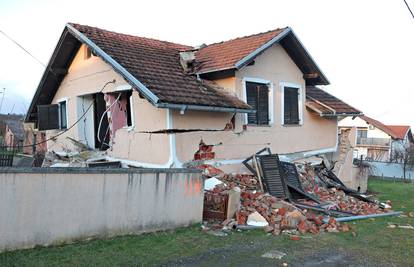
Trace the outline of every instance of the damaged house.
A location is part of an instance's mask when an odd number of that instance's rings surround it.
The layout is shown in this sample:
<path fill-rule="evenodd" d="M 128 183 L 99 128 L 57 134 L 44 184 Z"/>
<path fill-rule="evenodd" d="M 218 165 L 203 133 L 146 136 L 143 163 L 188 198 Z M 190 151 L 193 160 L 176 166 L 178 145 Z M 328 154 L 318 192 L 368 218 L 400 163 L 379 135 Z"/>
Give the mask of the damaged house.
<path fill-rule="evenodd" d="M 338 142 L 338 119 L 349 116 L 358 116 L 362 113 L 319 88 L 330 83 L 290 27 L 284 28 L 213 44 L 194 47 L 118 33 L 87 26 L 70 23 L 66 25 L 32 101 L 25 122 L 34 122 L 38 130 L 46 132 L 48 150 L 77 150 L 67 136 L 92 149 L 106 150 L 107 160 L 116 159 L 129 166 L 162 168 L 179 167 L 195 160 L 204 160 L 227 171 L 241 171 L 243 160 L 265 146 L 288 160 L 337 151 Z"/>

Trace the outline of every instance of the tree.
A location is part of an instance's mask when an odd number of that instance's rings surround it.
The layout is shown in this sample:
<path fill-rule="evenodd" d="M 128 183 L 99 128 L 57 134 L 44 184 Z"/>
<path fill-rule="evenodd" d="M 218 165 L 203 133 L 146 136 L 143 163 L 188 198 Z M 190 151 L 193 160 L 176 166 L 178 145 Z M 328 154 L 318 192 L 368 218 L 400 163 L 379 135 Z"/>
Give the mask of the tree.
<path fill-rule="evenodd" d="M 406 174 L 407 170 L 410 170 L 414 168 L 414 147 L 412 146 L 408 146 L 401 149 L 393 151 L 392 160 L 393 161 L 401 164 L 403 171 L 403 178 L 406 179 Z"/>

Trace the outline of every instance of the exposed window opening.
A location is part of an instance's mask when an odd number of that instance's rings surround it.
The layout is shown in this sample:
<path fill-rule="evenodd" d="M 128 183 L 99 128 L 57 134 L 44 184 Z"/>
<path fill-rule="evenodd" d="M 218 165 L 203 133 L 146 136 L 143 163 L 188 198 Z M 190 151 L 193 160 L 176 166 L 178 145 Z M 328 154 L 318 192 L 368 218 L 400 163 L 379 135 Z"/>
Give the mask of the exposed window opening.
<path fill-rule="evenodd" d="M 106 102 L 104 98 L 104 93 L 98 93 L 94 95 L 94 130 L 95 144 L 95 148 L 102 150 L 107 150 L 109 147 L 109 142 L 110 138 L 109 133 L 109 125 L 108 118 L 106 110 Z"/>
<path fill-rule="evenodd" d="M 59 128 L 62 129 L 66 129 L 67 127 L 67 104 L 66 100 L 58 103 L 59 107 Z"/>
<path fill-rule="evenodd" d="M 246 82 L 246 96 L 247 104 L 251 106 L 252 108 L 256 110 L 256 113 L 249 113 L 247 116 L 247 123 L 251 125 L 269 125 L 269 88 L 267 84 L 254 82 Z"/>
<path fill-rule="evenodd" d="M 133 102 L 132 91 L 129 91 L 127 94 L 127 126 L 129 127 L 133 127 L 134 125 L 134 121 L 133 106 Z"/>

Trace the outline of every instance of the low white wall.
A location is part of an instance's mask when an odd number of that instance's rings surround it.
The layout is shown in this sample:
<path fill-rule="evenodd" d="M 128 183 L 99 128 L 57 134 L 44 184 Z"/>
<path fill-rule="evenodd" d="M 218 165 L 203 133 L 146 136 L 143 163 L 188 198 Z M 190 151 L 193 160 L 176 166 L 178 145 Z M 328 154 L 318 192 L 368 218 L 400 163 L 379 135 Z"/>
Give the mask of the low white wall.
<path fill-rule="evenodd" d="M 120 169 L 115 170 L 52 168 L 46 170 L 28 170 L 24 171 L 17 169 L 0 170 L 0 251 L 31 247 L 35 245 L 45 245 L 62 243 L 77 239 L 81 239 L 94 236 L 109 236 L 169 229 L 201 222 L 202 218 L 203 198 L 203 182 L 199 171 L 185 169 L 143 170 Z"/>
<path fill-rule="evenodd" d="M 374 176 L 381 176 L 394 178 L 403 178 L 404 176 L 403 169 L 403 165 L 400 163 L 377 162 L 370 162 L 368 163 L 372 166 L 371 169 L 371 175 Z M 409 169 L 409 167 L 407 167 L 406 174 L 406 178 L 409 179 L 414 179 L 414 169 Z"/>

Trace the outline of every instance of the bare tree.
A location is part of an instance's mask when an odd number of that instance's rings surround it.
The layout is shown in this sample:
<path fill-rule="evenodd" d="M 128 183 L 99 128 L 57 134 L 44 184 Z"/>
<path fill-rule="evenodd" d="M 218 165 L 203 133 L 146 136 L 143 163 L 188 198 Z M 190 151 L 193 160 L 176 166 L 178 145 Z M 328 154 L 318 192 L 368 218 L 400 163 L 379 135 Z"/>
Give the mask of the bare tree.
<path fill-rule="evenodd" d="M 414 147 L 410 146 L 401 149 L 394 151 L 392 157 L 392 161 L 396 162 L 401 164 L 403 171 L 403 178 L 406 179 L 406 174 L 407 170 L 410 170 L 414 168 Z"/>

